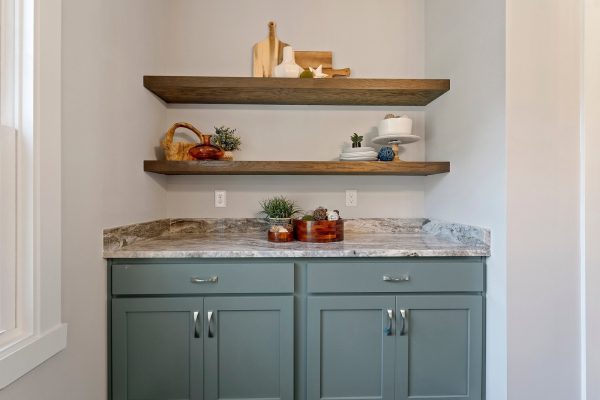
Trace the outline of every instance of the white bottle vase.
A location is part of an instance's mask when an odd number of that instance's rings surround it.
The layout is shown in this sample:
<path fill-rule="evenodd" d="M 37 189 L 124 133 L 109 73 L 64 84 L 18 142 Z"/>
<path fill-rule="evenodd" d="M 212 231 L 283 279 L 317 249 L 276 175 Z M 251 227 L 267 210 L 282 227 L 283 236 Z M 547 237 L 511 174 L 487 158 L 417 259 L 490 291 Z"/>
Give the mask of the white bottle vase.
<path fill-rule="evenodd" d="M 293 49 L 290 45 L 283 48 L 283 58 L 282 63 L 275 67 L 273 73 L 274 77 L 283 78 L 298 78 L 300 74 L 304 69 L 295 63 L 295 58 Z"/>

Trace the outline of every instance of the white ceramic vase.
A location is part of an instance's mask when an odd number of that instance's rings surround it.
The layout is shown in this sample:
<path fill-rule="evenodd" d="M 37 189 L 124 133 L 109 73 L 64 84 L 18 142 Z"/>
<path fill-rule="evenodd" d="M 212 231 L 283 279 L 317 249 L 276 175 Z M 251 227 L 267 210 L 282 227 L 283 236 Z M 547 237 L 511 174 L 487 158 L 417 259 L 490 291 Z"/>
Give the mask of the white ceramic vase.
<path fill-rule="evenodd" d="M 295 58 L 293 49 L 290 45 L 283 48 L 283 58 L 282 63 L 275 67 L 273 73 L 273 77 L 284 78 L 298 78 L 300 74 L 304 69 L 295 63 Z"/>

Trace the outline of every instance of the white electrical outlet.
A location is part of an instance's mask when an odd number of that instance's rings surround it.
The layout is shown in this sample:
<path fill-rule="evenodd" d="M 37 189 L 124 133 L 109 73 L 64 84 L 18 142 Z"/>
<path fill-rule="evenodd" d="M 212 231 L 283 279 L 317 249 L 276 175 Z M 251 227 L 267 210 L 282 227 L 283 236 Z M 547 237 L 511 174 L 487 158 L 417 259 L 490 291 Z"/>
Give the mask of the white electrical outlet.
<path fill-rule="evenodd" d="M 346 190 L 346 206 L 349 207 L 356 207 L 358 204 L 358 194 L 357 190 Z"/>
<path fill-rule="evenodd" d="M 227 207 L 227 204 L 226 191 L 222 190 L 215 190 L 215 207 L 218 208 L 223 208 Z"/>

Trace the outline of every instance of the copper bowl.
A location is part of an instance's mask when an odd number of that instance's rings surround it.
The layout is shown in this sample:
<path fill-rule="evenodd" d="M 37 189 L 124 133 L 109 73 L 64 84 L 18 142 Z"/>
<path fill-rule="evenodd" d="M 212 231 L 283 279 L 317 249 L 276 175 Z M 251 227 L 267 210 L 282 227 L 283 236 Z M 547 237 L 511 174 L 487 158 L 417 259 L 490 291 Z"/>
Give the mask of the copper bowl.
<path fill-rule="evenodd" d="M 305 242 L 309 242 L 322 243 L 344 241 L 344 222 L 342 218 L 336 221 L 307 221 L 296 219 L 293 221 L 294 225 L 294 235 L 297 240 Z"/>

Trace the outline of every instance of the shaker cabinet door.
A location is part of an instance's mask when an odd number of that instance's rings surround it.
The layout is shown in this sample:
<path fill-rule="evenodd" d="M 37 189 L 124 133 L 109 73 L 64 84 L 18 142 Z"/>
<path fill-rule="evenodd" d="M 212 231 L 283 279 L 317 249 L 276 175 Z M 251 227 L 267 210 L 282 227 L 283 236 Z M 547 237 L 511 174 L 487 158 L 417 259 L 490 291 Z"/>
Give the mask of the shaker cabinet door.
<path fill-rule="evenodd" d="M 294 339 L 293 296 L 272 296 L 268 297 L 222 297 L 206 298 L 204 310 L 205 364 L 205 400 L 229 399 L 244 400 L 248 399 L 293 400 L 293 365 Z"/>
<path fill-rule="evenodd" d="M 112 299 L 112 400 L 165 400 L 170 399 L 203 400 L 203 376 L 202 363 L 203 341 L 202 326 L 203 298 L 134 299 Z"/>
<path fill-rule="evenodd" d="M 482 297 L 477 295 L 433 295 L 431 296 L 398 296 L 396 315 L 397 363 L 396 400 L 480 400 L 482 396 L 483 322 L 482 307 Z"/>
<path fill-rule="evenodd" d="M 393 312 L 395 308 L 395 296 L 308 296 L 307 345 L 307 400 L 377 400 L 392 400 L 394 396 L 394 369 L 395 345 Z"/>

